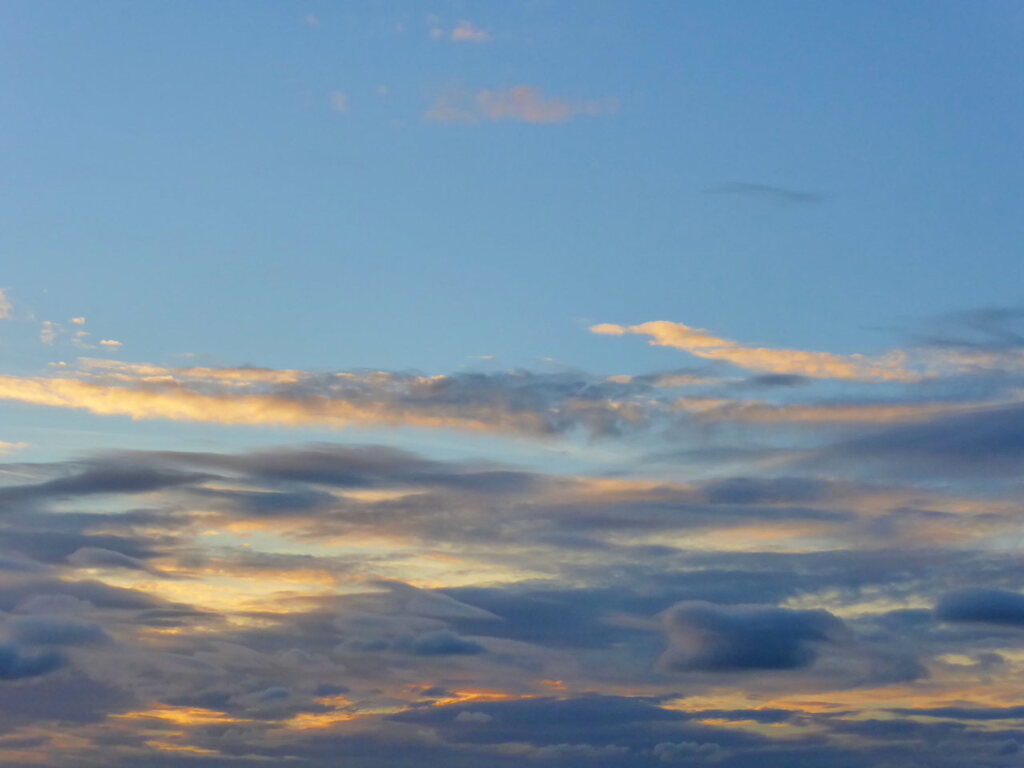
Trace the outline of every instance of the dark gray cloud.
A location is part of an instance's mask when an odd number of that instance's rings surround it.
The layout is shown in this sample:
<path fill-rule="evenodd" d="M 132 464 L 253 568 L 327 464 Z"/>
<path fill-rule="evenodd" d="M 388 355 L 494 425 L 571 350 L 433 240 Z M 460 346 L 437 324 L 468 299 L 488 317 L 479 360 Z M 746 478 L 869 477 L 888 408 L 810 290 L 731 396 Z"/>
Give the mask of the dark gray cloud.
<path fill-rule="evenodd" d="M 878 474 L 892 477 L 907 474 L 970 476 L 1016 476 L 1024 467 L 1024 405 L 1012 405 L 991 408 L 889 428 L 839 443 L 824 449 L 815 458 L 831 465 L 850 462 L 868 466 Z"/>
<path fill-rule="evenodd" d="M 841 620 L 823 610 L 806 611 L 753 607 L 726 607 L 694 601 L 677 604 L 662 614 L 670 646 L 660 660 L 661 667 L 670 671 L 683 672 L 690 671 L 727 672 L 751 670 L 779 670 L 794 669 L 811 665 L 817 657 L 816 645 L 834 641 L 843 636 L 845 628 Z"/>
<path fill-rule="evenodd" d="M 935 615 L 940 620 L 954 622 L 977 622 L 1018 626 L 1024 627 L 1024 595 L 998 589 L 972 588 L 957 591 L 944 595 L 935 607 Z"/>
<path fill-rule="evenodd" d="M 63 657 L 54 651 L 39 651 L 27 650 L 14 644 L 6 643 L 0 643 L 0 679 L 10 681 L 36 677 L 47 674 L 61 667 L 65 662 Z"/>
<path fill-rule="evenodd" d="M 0 489 L 0 503 L 6 503 L 105 494 L 137 494 L 194 483 L 209 476 L 202 473 L 185 473 L 136 465 L 127 467 L 104 462 L 89 466 L 72 475 L 34 484 L 11 486 Z"/>
<path fill-rule="evenodd" d="M 474 655 L 482 653 L 486 650 L 481 644 L 461 637 L 455 633 L 448 630 L 439 630 L 403 640 L 396 646 L 400 649 L 416 655 L 429 656 L 460 655 Z"/>
<path fill-rule="evenodd" d="M 6 629 L 17 643 L 34 646 L 42 645 L 49 646 L 75 646 L 100 644 L 110 642 L 110 637 L 99 625 L 64 616 L 29 615 L 15 617 L 8 620 Z"/>

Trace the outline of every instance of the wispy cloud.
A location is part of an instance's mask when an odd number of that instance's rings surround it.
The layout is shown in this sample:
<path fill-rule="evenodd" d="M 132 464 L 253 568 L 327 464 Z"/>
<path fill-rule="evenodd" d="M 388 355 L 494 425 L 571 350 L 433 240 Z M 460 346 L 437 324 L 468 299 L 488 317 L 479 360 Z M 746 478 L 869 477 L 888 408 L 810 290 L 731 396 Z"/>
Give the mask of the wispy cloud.
<path fill-rule="evenodd" d="M 341 91 L 335 90 L 330 93 L 328 98 L 332 111 L 343 114 L 347 112 L 349 108 L 349 100 L 347 94 Z"/>
<path fill-rule="evenodd" d="M 456 89 L 450 90 L 439 97 L 426 114 L 427 119 L 439 122 L 467 123 L 508 121 L 541 124 L 563 123 L 579 116 L 595 116 L 613 112 L 619 107 L 615 99 L 587 100 L 571 100 L 545 96 L 538 87 L 527 85 L 517 85 L 507 89 L 485 90 L 472 94 Z"/>
<path fill-rule="evenodd" d="M 653 321 L 637 325 L 598 324 L 589 328 L 593 333 L 618 336 L 632 334 L 650 336 L 650 345 L 676 348 L 702 358 L 725 362 L 750 370 L 823 379 L 838 379 L 860 381 L 919 381 L 924 374 L 906 367 L 907 357 L 903 351 L 895 350 L 878 357 L 868 357 L 860 354 L 842 355 L 824 352 L 758 347 L 719 337 L 706 330 L 668 321 Z"/>
<path fill-rule="evenodd" d="M 824 197 L 820 194 L 764 184 L 745 182 L 732 182 L 707 188 L 705 191 L 710 194 L 730 195 L 744 197 L 756 198 L 783 203 L 802 204 L 816 204 L 823 201 Z"/>
<path fill-rule="evenodd" d="M 58 323 L 51 321 L 42 321 L 40 328 L 39 335 L 40 340 L 45 344 L 52 345 L 55 341 L 62 330 L 62 326 Z"/>
<path fill-rule="evenodd" d="M 84 359 L 76 369 L 57 365 L 58 375 L 46 377 L 0 376 L 0 399 L 87 410 L 97 414 L 126 415 L 136 419 L 168 419 L 228 424 L 314 426 L 336 429 L 350 427 L 401 426 L 539 435 L 552 435 L 578 430 L 596 434 L 632 429 L 645 423 L 647 406 L 633 396 L 637 388 L 575 375 L 539 375 L 513 371 L 489 374 L 463 373 L 444 376 L 425 376 L 388 372 L 347 372 L 316 374 L 300 371 L 235 368 L 177 368 Z"/>
<path fill-rule="evenodd" d="M 12 303 L 4 290 L 0 288 L 0 319 L 8 319 L 12 316 L 13 308 Z"/>
<path fill-rule="evenodd" d="M 462 20 L 451 30 L 450 37 L 452 41 L 459 42 L 466 42 L 481 43 L 490 41 L 491 37 L 490 33 L 476 26 L 473 22 L 466 20 Z"/>
<path fill-rule="evenodd" d="M 491 41 L 491 34 L 487 31 L 482 29 L 470 20 L 461 20 L 454 26 L 449 29 L 437 15 L 429 15 L 427 19 L 428 34 L 431 39 L 438 40 L 445 40 L 456 42 L 484 43 Z"/>

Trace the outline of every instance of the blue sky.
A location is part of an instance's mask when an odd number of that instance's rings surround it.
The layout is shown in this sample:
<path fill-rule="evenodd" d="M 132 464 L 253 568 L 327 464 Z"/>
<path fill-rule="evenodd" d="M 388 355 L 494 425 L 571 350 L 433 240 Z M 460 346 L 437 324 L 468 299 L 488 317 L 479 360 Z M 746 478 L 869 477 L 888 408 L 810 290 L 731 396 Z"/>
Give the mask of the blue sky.
<path fill-rule="evenodd" d="M 1012 303 L 1020 297 L 1012 275 L 1021 229 L 1013 192 L 1022 172 L 1018 141 L 1022 23 L 1014 4 L 678 3 L 548 3 L 425 8 L 420 4 L 185 3 L 85 5 L 10 2 L 4 9 L 8 119 L 3 130 L 10 175 L 2 247 L 10 266 L 8 288 L 39 314 L 84 314 L 150 357 L 192 351 L 226 362 L 328 368 L 340 365 L 448 371 L 471 355 L 494 355 L 515 366 L 548 356 L 587 368 L 608 365 L 609 351 L 578 332 L 586 323 L 676 319 L 769 343 L 872 351 L 892 343 L 877 327 L 955 309 Z M 433 102 L 447 91 L 511 88 L 524 83 L 552 98 L 578 102 L 614 100 L 610 113 L 539 125 L 512 121 L 467 125 L 424 120 Z M 430 39 L 431 14 L 448 31 L 467 15 L 492 37 L 483 43 Z M 821 198 L 802 203 L 755 192 L 707 192 L 761 184 Z M 623 370 L 662 363 L 620 350 Z M 345 94 L 346 112 L 332 111 L 330 97 Z"/>
<path fill-rule="evenodd" d="M 1024 607 L 1019 560 L 1024 370 L 1021 281 L 1024 84 L 1024 11 L 1017 2 L 323 2 L 8 2 L 0 6 L 3 183 L 0 187 L 0 667 L 0 762 L 12 765 L 136 765 L 330 765 L 340 754 L 360 768 L 411 765 L 556 765 L 1015 766 L 1024 747 L 1015 696 L 1024 673 Z"/>

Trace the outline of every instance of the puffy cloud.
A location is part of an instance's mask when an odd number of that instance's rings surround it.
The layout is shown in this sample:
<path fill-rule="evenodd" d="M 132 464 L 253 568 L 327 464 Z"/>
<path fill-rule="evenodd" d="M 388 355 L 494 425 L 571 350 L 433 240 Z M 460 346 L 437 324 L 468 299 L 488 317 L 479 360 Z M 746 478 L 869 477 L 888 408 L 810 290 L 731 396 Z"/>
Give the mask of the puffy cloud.
<path fill-rule="evenodd" d="M 660 665 L 666 670 L 679 672 L 694 671 L 721 672 L 794 669 L 811 665 L 817 657 L 816 644 L 836 641 L 844 631 L 843 623 L 830 613 L 820 610 L 807 611 L 752 607 L 724 607 L 705 602 L 691 601 L 677 604 L 661 615 L 669 640 L 669 648 L 661 658 Z"/>

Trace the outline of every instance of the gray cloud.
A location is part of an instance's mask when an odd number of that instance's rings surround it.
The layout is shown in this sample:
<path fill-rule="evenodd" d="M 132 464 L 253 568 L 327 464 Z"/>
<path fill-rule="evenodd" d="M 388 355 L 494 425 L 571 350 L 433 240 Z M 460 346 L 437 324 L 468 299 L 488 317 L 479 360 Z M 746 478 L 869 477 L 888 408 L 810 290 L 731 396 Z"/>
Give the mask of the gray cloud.
<path fill-rule="evenodd" d="M 820 194 L 790 189 L 766 184 L 746 182 L 730 182 L 707 188 L 705 192 L 712 194 L 740 196 L 774 202 L 797 204 L 815 204 L 820 203 L 825 199 Z"/>
<path fill-rule="evenodd" d="M 816 645 L 835 641 L 845 633 L 843 623 L 827 612 L 748 607 L 723 607 L 704 602 L 684 602 L 674 606 L 662 614 L 669 641 L 669 648 L 661 658 L 660 665 L 666 670 L 679 672 L 694 671 L 728 672 L 751 670 L 783 670 L 810 666 L 817 658 Z"/>
<path fill-rule="evenodd" d="M 65 662 L 63 657 L 52 651 L 27 651 L 17 645 L 8 643 L 0 643 L 0 679 L 9 681 L 36 677 L 47 674 L 63 666 Z"/>
<path fill-rule="evenodd" d="M 935 614 L 938 619 L 953 622 L 976 622 L 1017 626 L 1024 626 L 1024 595 L 997 589 L 973 588 L 956 591 L 943 596 L 935 607 Z"/>

